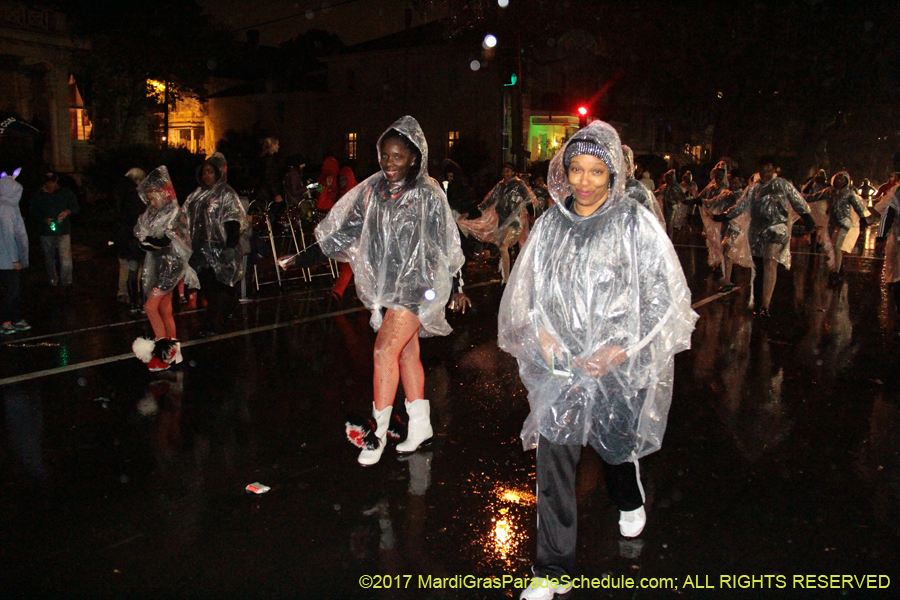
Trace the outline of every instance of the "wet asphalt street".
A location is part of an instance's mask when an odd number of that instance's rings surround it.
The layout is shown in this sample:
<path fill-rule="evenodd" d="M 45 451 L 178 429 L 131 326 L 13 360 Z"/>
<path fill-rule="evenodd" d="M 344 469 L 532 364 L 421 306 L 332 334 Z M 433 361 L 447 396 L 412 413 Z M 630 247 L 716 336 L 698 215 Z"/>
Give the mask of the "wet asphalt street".
<path fill-rule="evenodd" d="M 151 330 L 145 319 L 131 316 L 115 303 L 116 259 L 99 256 L 75 262 L 76 291 L 63 298 L 42 284 L 39 256 L 29 273 L 25 315 L 34 330 L 0 339 L 0 483 L 0 598 L 519 598 L 515 580 L 528 577 L 535 537 L 534 452 L 524 453 L 517 434 L 529 409 L 514 361 L 496 345 L 496 314 L 501 292 L 493 263 L 474 262 L 468 290 L 477 310 L 453 317 L 450 337 L 423 340 L 422 349 L 436 438 L 432 448 L 401 462 L 390 445 L 379 465 L 362 469 L 344 435 L 344 417 L 371 409 L 373 333 L 366 312 L 354 297 L 337 308 L 326 303 L 331 277 L 262 288 L 259 298 L 242 306 L 226 337 L 200 340 L 201 311 L 175 313 L 185 359 L 182 369 L 153 375 L 129 353 L 132 339 Z M 824 261 L 797 237 L 792 271 L 780 270 L 771 319 L 762 322 L 747 309 L 749 271 L 736 269 L 741 288 L 719 295 L 699 236 L 677 246 L 700 316 L 690 350 L 677 356 L 674 398 L 662 450 L 641 461 L 649 523 L 637 540 L 622 539 L 595 452 L 585 452 L 579 472 L 579 573 L 601 587 L 574 591 L 571 598 L 900 598 L 900 379 L 900 339 L 893 337 L 894 308 L 880 286 L 881 260 L 872 256 L 870 236 L 861 236 L 858 255 L 845 258 L 846 277 L 838 287 L 828 287 Z M 272 488 L 263 495 L 244 492 L 255 481 Z"/>

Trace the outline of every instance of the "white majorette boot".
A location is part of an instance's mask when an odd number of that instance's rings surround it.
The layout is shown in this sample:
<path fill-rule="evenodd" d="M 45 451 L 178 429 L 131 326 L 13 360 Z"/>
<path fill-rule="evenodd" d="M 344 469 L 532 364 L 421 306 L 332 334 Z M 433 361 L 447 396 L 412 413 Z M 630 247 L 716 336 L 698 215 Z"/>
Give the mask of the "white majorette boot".
<path fill-rule="evenodd" d="M 406 454 L 414 452 L 422 445 L 430 441 L 433 435 L 433 431 L 430 419 L 430 404 L 428 400 L 420 399 L 412 402 L 405 400 L 405 405 L 409 416 L 408 433 L 405 441 L 397 445 L 396 449 L 399 454 Z"/>
<path fill-rule="evenodd" d="M 358 443 L 354 438 L 356 437 L 351 430 L 352 426 L 348 422 L 347 427 L 348 438 L 355 444 L 362 448 L 358 458 L 359 465 L 368 466 L 378 463 L 384 450 L 391 413 L 392 406 L 389 405 L 380 411 L 375 408 L 373 402 L 373 416 L 375 427 L 373 432 L 369 426 L 367 431 L 363 432 L 362 444 Z"/>

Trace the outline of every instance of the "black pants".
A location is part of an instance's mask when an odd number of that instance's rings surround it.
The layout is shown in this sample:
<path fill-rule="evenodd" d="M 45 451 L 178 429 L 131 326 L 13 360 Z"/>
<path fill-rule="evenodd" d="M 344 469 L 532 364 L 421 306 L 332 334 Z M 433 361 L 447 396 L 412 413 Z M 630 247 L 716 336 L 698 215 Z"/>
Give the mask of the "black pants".
<path fill-rule="evenodd" d="M 198 274 L 202 293 L 207 301 L 207 311 L 204 330 L 211 333 L 223 333 L 226 319 L 237 307 L 236 288 L 224 284 L 217 279 L 214 270 L 210 268 L 202 268 Z"/>
<path fill-rule="evenodd" d="M 23 274 L 21 270 L 0 270 L 0 287 L 2 287 L 2 303 L 0 303 L 0 323 L 11 322 L 22 320 L 21 307 L 21 297 L 23 289 Z"/>
<path fill-rule="evenodd" d="M 574 573 L 576 558 L 577 528 L 576 472 L 583 447 L 555 444 L 541 436 L 538 443 L 536 460 L 538 529 L 537 542 L 537 556 L 533 571 L 535 576 L 557 578 Z M 639 509 L 645 501 L 639 477 L 639 468 L 637 462 L 611 465 L 604 462 L 605 480 L 611 498 L 620 511 L 629 511 Z"/>

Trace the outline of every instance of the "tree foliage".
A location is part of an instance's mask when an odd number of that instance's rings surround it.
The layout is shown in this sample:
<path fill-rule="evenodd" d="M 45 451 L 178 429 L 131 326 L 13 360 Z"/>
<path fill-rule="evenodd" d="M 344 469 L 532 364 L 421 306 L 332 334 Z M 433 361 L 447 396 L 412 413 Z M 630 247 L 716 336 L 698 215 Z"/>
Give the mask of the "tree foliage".
<path fill-rule="evenodd" d="M 83 53 L 79 78 L 83 86 L 87 104 L 94 106 L 95 142 L 100 148 L 121 146 L 146 140 L 146 113 L 160 102 L 148 91 L 147 80 L 169 82 L 169 102 L 173 102 L 179 93 L 188 92 L 202 96 L 208 78 L 233 50 L 232 34 L 205 16 L 196 0 L 64 0 L 58 3 L 74 25 L 76 34 L 90 42 L 90 49 Z"/>

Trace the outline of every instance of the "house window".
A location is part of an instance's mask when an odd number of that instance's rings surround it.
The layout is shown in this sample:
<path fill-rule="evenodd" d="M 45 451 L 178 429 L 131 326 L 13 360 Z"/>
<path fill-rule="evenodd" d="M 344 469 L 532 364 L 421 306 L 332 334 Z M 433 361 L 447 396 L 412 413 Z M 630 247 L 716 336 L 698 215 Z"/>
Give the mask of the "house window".
<path fill-rule="evenodd" d="M 450 154 L 454 145 L 459 139 L 459 131 L 449 131 L 448 134 L 447 146 L 448 154 Z"/>
<path fill-rule="evenodd" d="M 348 133 L 346 139 L 346 153 L 349 159 L 357 159 L 357 133 Z"/>
<path fill-rule="evenodd" d="M 88 112 L 84 105 L 84 102 L 74 78 L 74 76 L 70 74 L 68 85 L 69 91 L 70 136 L 72 140 L 89 140 L 91 135 L 92 128 L 92 124 L 88 116 Z"/>

